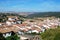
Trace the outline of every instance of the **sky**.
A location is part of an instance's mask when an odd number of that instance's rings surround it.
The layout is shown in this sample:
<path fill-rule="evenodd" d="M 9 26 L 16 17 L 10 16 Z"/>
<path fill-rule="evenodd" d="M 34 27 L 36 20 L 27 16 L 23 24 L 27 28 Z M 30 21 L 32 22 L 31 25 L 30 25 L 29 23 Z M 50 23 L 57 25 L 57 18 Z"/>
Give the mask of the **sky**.
<path fill-rule="evenodd" d="M 6 12 L 10 11 L 19 12 L 45 12 L 56 11 L 60 11 L 60 0 L 0 0 L 0 12 Z"/>

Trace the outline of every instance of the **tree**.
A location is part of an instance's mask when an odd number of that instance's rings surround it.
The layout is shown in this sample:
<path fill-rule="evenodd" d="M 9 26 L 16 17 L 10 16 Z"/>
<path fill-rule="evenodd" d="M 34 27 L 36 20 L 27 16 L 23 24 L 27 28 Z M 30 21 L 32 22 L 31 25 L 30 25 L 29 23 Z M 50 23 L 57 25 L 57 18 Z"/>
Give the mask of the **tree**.
<path fill-rule="evenodd" d="M 0 34 L 0 40 L 5 40 L 5 39 L 2 34 L 1 32 Z"/>
<path fill-rule="evenodd" d="M 5 39 L 7 40 L 19 40 L 20 39 L 17 35 L 16 33 L 14 36 L 10 36 Z"/>

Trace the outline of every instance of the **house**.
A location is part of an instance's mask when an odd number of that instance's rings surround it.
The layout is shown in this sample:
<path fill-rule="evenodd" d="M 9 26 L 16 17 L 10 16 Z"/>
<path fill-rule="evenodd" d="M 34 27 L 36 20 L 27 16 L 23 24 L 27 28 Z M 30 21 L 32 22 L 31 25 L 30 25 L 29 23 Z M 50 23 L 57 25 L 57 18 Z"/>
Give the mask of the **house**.
<path fill-rule="evenodd" d="M 22 24 L 22 21 L 18 20 L 14 21 L 6 21 L 6 24 L 9 25 L 18 24 Z"/>
<path fill-rule="evenodd" d="M 0 27 L 1 27 L 6 24 L 4 23 L 0 23 Z"/>
<path fill-rule="evenodd" d="M 6 22 L 8 25 L 13 24 L 22 24 L 22 21 L 20 20 L 19 19 L 17 16 L 8 16 L 8 21 Z"/>
<path fill-rule="evenodd" d="M 6 25 L 12 25 L 11 21 L 6 21 Z"/>
<path fill-rule="evenodd" d="M 3 35 L 6 39 L 6 37 L 11 36 L 12 33 L 10 32 L 6 32 L 8 33 L 3 33 Z"/>
<path fill-rule="evenodd" d="M 38 33 L 40 32 L 36 30 L 32 30 L 32 33 Z"/>
<path fill-rule="evenodd" d="M 50 29 L 51 28 L 47 25 L 43 24 L 42 26 L 46 28 L 46 29 Z"/>
<path fill-rule="evenodd" d="M 16 16 L 7 16 L 9 18 L 7 19 L 11 21 L 14 20 L 18 20 L 18 17 Z"/>
<path fill-rule="evenodd" d="M 12 32 L 17 33 L 20 29 L 15 26 L 9 26 L 5 25 L 1 27 L 0 28 L 0 33 L 2 33 L 2 34 L 5 38 L 9 36 L 11 36 Z"/>
<path fill-rule="evenodd" d="M 11 36 L 11 30 L 7 28 L 1 28 L 3 29 L 0 28 L 1 29 L 0 32 L 1 34 L 2 32 L 2 34 L 5 38 L 9 36 Z"/>
<path fill-rule="evenodd" d="M 21 20 L 17 20 L 16 23 L 17 24 L 22 24 L 22 21 Z"/>
<path fill-rule="evenodd" d="M 34 36 L 30 35 L 20 35 L 20 40 L 33 40 Z"/>
<path fill-rule="evenodd" d="M 38 35 L 20 35 L 20 40 L 41 40 L 40 36 Z"/>
<path fill-rule="evenodd" d="M 0 23 L 0 26 L 2 26 L 2 23 Z"/>

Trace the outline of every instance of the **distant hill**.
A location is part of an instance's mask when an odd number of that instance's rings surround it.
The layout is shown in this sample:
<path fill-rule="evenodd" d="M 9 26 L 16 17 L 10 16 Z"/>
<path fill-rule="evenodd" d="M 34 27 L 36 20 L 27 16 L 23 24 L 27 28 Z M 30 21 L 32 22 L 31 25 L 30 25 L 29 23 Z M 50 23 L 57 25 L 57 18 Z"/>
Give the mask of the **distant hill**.
<path fill-rule="evenodd" d="M 7 12 L 3 13 L 1 13 L 0 11 L 0 16 L 3 14 L 4 15 L 6 15 L 11 16 L 9 15 L 18 16 L 22 17 L 20 16 L 29 18 L 40 17 L 50 17 L 51 16 L 60 17 L 60 12 L 9 12 L 5 13 Z"/>
<path fill-rule="evenodd" d="M 6 12 L 0 12 L 1 15 L 1 13 L 5 13 L 8 14 L 6 13 L 13 14 L 17 14 L 23 16 L 27 16 L 34 13 L 35 12 L 19 12 L 10 11 Z"/>
<path fill-rule="evenodd" d="M 27 16 L 33 13 L 34 12 L 19 12 L 18 14 L 23 16 Z"/>
<path fill-rule="evenodd" d="M 0 12 L 0 17 L 3 18 L 1 17 L 12 16 L 17 16 L 21 18 L 25 18 L 25 16 L 20 15 L 16 13 L 4 13 Z"/>
<path fill-rule="evenodd" d="M 60 12 L 34 12 L 34 13 L 27 16 L 29 18 L 40 17 L 50 17 L 51 16 L 60 17 Z"/>

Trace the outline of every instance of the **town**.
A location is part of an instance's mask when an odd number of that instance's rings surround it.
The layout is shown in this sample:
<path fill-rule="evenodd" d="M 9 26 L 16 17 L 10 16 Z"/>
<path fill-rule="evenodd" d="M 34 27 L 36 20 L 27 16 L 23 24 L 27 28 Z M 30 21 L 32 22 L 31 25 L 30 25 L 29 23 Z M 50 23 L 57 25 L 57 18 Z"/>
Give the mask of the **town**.
<path fill-rule="evenodd" d="M 16 33 L 20 38 L 20 40 L 41 40 L 38 36 L 38 34 L 40 34 L 44 32 L 49 29 L 54 29 L 60 26 L 60 18 L 53 17 L 49 17 L 39 18 L 30 19 L 26 19 L 23 21 L 22 21 L 17 17 L 19 16 L 8 16 L 7 15 L 8 19 L 6 22 L 0 23 L 0 33 L 2 33 L 5 38 L 9 36 L 11 36 L 12 32 Z M 35 36 L 34 36 L 30 34 L 35 34 Z M 37 37 L 37 38 L 36 39 L 36 37 Z"/>

